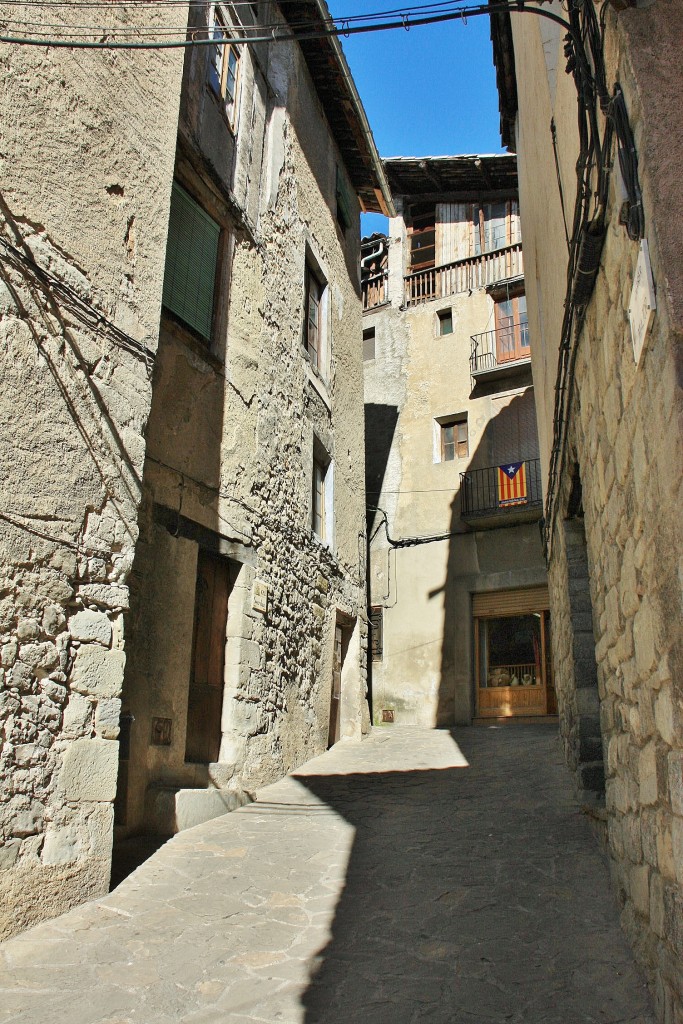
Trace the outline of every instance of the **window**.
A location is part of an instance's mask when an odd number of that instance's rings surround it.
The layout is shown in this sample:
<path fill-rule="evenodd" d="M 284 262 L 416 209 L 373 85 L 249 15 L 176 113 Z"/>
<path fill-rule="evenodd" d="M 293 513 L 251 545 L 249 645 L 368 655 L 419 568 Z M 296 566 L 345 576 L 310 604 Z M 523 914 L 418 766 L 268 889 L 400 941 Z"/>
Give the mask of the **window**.
<path fill-rule="evenodd" d="M 445 462 L 468 457 L 469 452 L 468 443 L 468 430 L 466 417 L 441 422 L 441 461 Z"/>
<path fill-rule="evenodd" d="M 353 217 L 354 201 L 347 187 L 343 172 L 339 166 L 336 167 L 336 212 L 337 220 L 342 230 L 346 231 L 353 223 Z"/>
<path fill-rule="evenodd" d="M 363 330 L 363 361 L 375 360 L 375 328 L 370 328 Z"/>
<path fill-rule="evenodd" d="M 452 311 L 449 307 L 449 309 L 438 311 L 438 332 L 440 336 L 449 335 L 453 333 L 453 320 Z"/>
<path fill-rule="evenodd" d="M 315 435 L 313 441 L 312 500 L 312 511 L 311 524 L 314 535 L 321 541 L 329 545 L 332 541 L 333 509 L 333 465 L 326 451 Z"/>
<path fill-rule="evenodd" d="M 305 273 L 305 305 L 304 346 L 308 355 L 311 365 L 321 376 L 325 376 L 327 368 L 327 324 L 327 287 L 317 271 L 307 262 Z"/>
<path fill-rule="evenodd" d="M 314 534 L 321 540 L 325 540 L 325 486 L 326 468 L 319 460 L 314 457 L 313 466 L 313 500 L 312 507 L 313 513 L 312 520 L 312 526 Z"/>
<path fill-rule="evenodd" d="M 372 662 L 378 662 L 383 660 L 383 608 L 380 606 L 370 608 L 370 630 L 371 650 Z"/>
<path fill-rule="evenodd" d="M 214 302 L 221 228 L 178 183 L 173 182 L 163 290 L 163 305 L 207 342 L 211 342 L 214 310 Z"/>
<path fill-rule="evenodd" d="M 435 266 L 435 244 L 436 240 L 435 219 L 435 206 L 421 204 L 411 208 L 412 223 L 409 236 L 410 258 L 410 268 L 411 272 Z"/>
<path fill-rule="evenodd" d="M 210 47 L 209 83 L 216 96 L 221 102 L 231 130 L 235 131 L 238 100 L 240 55 L 238 48 L 232 43 L 225 23 L 217 8 L 213 4 L 210 23 L 215 46 Z"/>
<path fill-rule="evenodd" d="M 495 303 L 495 330 L 497 363 L 503 363 L 528 358 L 530 353 L 526 296 L 522 294 L 514 297 L 508 297 Z"/>
<path fill-rule="evenodd" d="M 511 224 L 510 207 L 517 205 L 504 202 L 477 204 L 473 206 L 472 222 L 473 228 L 473 250 L 475 256 L 504 247 L 511 243 Z"/>

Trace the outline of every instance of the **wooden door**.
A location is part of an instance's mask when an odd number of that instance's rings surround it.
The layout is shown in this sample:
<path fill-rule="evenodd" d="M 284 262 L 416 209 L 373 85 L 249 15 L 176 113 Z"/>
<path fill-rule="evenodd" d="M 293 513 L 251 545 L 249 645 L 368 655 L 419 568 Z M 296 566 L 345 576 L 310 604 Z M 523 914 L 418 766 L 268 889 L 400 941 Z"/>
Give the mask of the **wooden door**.
<path fill-rule="evenodd" d="M 497 362 L 501 363 L 514 361 L 529 357 L 529 346 L 528 329 L 526 303 L 526 297 L 522 295 L 500 301 L 495 303 L 496 327 L 496 346 Z"/>
<path fill-rule="evenodd" d="M 210 763 L 218 760 L 221 735 L 221 719 L 224 684 L 224 673 L 228 599 L 231 587 L 230 564 L 228 560 L 209 552 L 200 551 L 198 561 L 191 677 L 189 691 L 185 758 L 186 762 Z"/>
<path fill-rule="evenodd" d="M 338 623 L 335 628 L 335 633 L 333 659 L 332 687 L 328 743 L 329 748 L 340 739 L 340 727 L 341 681 L 343 657 L 343 629 Z"/>

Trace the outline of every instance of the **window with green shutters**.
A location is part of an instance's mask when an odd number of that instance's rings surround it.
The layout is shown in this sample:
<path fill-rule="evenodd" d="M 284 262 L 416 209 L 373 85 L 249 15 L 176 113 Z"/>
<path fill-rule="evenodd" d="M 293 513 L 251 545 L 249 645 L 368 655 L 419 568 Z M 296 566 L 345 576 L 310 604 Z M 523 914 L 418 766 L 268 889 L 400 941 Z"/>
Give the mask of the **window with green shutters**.
<path fill-rule="evenodd" d="M 178 183 L 174 182 L 172 188 L 171 206 L 163 290 L 163 305 L 207 341 L 211 341 L 216 274 L 219 248 L 220 227 Z"/>

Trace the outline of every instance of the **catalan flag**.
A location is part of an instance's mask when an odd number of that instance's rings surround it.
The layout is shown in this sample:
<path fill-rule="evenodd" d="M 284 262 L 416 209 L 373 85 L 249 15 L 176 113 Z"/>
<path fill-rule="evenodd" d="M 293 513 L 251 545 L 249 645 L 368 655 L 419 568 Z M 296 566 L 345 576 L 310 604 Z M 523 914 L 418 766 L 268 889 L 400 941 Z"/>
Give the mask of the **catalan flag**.
<path fill-rule="evenodd" d="M 520 462 L 506 464 L 498 467 L 498 504 L 502 507 L 523 504 L 527 503 L 527 489 L 525 463 Z"/>

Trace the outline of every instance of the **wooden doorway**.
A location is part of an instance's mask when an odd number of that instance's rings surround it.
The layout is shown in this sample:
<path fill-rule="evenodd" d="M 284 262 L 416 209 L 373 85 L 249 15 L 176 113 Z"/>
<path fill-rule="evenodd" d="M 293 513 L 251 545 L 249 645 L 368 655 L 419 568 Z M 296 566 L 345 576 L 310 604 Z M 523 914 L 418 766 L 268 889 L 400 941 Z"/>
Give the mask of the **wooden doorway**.
<path fill-rule="evenodd" d="M 225 652 L 229 595 L 236 577 L 236 568 L 230 560 L 208 551 L 200 549 L 198 558 L 191 675 L 189 686 L 185 761 L 206 764 L 218 761 L 221 738 L 221 720 L 224 686 Z"/>
<path fill-rule="evenodd" d="M 478 718 L 550 715 L 556 711 L 556 703 L 550 647 L 550 617 L 547 585 L 523 590 L 473 594 L 476 694 Z"/>
<path fill-rule="evenodd" d="M 511 362 L 527 358 L 530 354 L 526 299 L 526 295 L 520 295 L 495 302 L 496 331 L 496 355 L 498 363 Z"/>
<path fill-rule="evenodd" d="M 338 742 L 341 737 L 341 721 L 343 682 L 345 663 L 353 628 L 353 621 L 342 613 L 338 613 L 335 624 L 332 672 L 332 679 L 328 739 L 328 749 Z"/>

